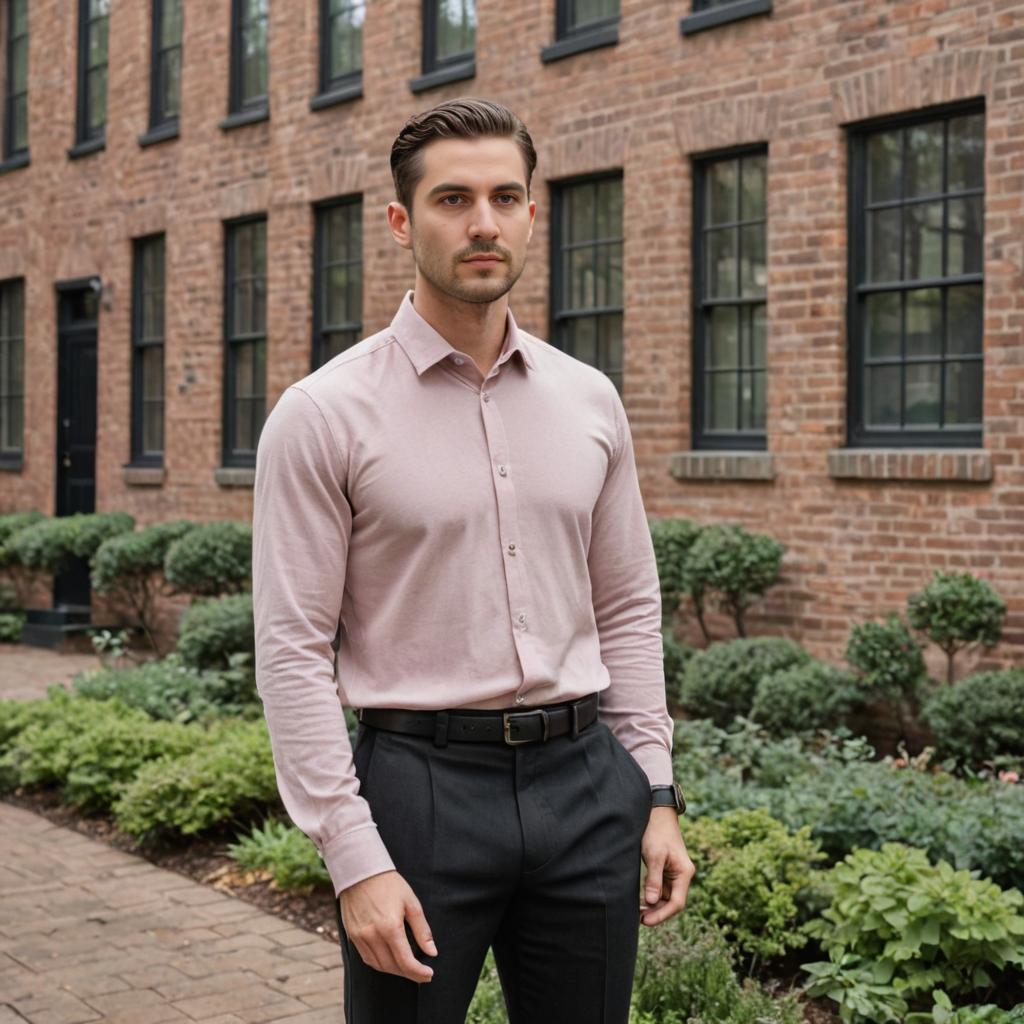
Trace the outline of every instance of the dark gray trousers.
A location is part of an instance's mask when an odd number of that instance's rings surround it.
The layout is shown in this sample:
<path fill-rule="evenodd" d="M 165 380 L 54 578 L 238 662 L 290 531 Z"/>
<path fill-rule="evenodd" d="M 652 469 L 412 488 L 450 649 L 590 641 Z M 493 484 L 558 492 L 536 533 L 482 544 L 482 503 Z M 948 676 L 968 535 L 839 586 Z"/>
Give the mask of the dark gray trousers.
<path fill-rule="evenodd" d="M 439 747 L 429 738 L 391 732 L 361 723 L 354 748 L 355 771 L 393 863 L 421 902 L 439 953 L 433 958 L 422 952 L 405 926 L 415 957 L 434 968 L 434 978 L 423 984 L 367 967 L 344 931 L 338 900 L 334 898 L 344 969 L 344 1005 L 347 1024 L 464 1024 L 488 947 L 492 946 L 511 1024 L 627 1024 L 638 942 L 642 836 L 650 815 L 650 789 L 646 774 L 600 719 L 579 733 L 514 747 L 498 742 L 453 742 Z"/>

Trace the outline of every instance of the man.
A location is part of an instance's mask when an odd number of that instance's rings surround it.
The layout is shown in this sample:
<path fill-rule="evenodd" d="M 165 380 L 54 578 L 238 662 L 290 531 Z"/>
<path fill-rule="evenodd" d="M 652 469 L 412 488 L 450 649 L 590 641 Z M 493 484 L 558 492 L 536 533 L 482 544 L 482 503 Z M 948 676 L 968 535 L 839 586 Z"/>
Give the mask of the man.
<path fill-rule="evenodd" d="M 671 723 L 665 705 L 658 579 L 624 409 L 605 375 L 517 328 L 507 295 L 523 270 L 536 210 L 529 191 L 537 156 L 522 121 L 498 103 L 462 98 L 411 118 L 390 153 L 397 198 L 386 207 L 391 234 L 415 258 L 415 282 L 388 328 L 363 340 L 288 388 L 265 421 L 256 457 L 253 567 L 257 683 L 265 708 L 282 800 L 291 818 L 318 846 L 333 882 L 345 972 L 344 995 L 347 1024 L 462 1023 L 488 947 L 492 946 L 512 1024 L 626 1024 L 641 921 L 653 927 L 682 910 L 693 868 L 677 827 L 682 795 L 672 786 Z M 347 734 L 341 703 L 361 710 L 354 752 Z M 641 854 L 646 866 L 645 905 L 638 908 Z"/>

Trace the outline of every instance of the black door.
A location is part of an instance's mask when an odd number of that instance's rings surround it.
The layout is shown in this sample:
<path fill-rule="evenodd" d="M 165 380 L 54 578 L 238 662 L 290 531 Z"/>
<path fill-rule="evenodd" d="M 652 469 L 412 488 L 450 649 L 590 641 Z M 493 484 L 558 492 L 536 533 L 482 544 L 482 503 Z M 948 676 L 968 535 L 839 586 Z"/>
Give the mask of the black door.
<path fill-rule="evenodd" d="M 97 329 L 99 280 L 94 279 L 58 285 L 58 373 L 56 479 L 56 515 L 61 516 L 77 513 L 92 513 L 95 509 L 95 460 L 97 413 Z M 54 577 L 54 608 L 88 608 L 90 601 L 89 573 L 87 559 L 79 558 Z"/>

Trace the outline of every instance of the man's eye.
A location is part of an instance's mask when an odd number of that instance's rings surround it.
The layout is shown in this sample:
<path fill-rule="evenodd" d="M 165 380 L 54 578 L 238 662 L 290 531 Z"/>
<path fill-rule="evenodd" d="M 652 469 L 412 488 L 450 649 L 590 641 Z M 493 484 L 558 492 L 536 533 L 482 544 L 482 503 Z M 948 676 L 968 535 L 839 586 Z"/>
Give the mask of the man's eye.
<path fill-rule="evenodd" d="M 457 195 L 449 195 L 442 198 L 441 203 L 449 205 L 455 205 L 448 202 L 448 200 L 454 200 L 457 202 L 461 202 L 462 197 Z"/>
<path fill-rule="evenodd" d="M 502 194 L 497 197 L 500 200 L 510 200 L 506 203 L 502 203 L 502 205 L 511 205 L 517 201 L 517 197 L 513 194 Z"/>

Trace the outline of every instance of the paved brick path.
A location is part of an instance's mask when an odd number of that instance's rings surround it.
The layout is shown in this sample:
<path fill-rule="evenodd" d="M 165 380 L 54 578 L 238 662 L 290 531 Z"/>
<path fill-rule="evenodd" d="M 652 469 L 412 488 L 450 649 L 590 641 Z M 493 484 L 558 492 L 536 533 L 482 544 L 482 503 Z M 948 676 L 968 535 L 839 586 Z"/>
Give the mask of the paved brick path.
<path fill-rule="evenodd" d="M 22 808 L 0 801 L 0 1024 L 162 1024 L 166 1022 L 200 1022 L 204 1024 L 343 1023 L 341 955 L 337 945 L 233 897 L 66 828 Z M 43 697 L 48 682 L 69 680 L 74 671 L 97 664 L 93 656 L 59 655 L 22 646 L 1 645 L 0 650 L 0 697 Z"/>

